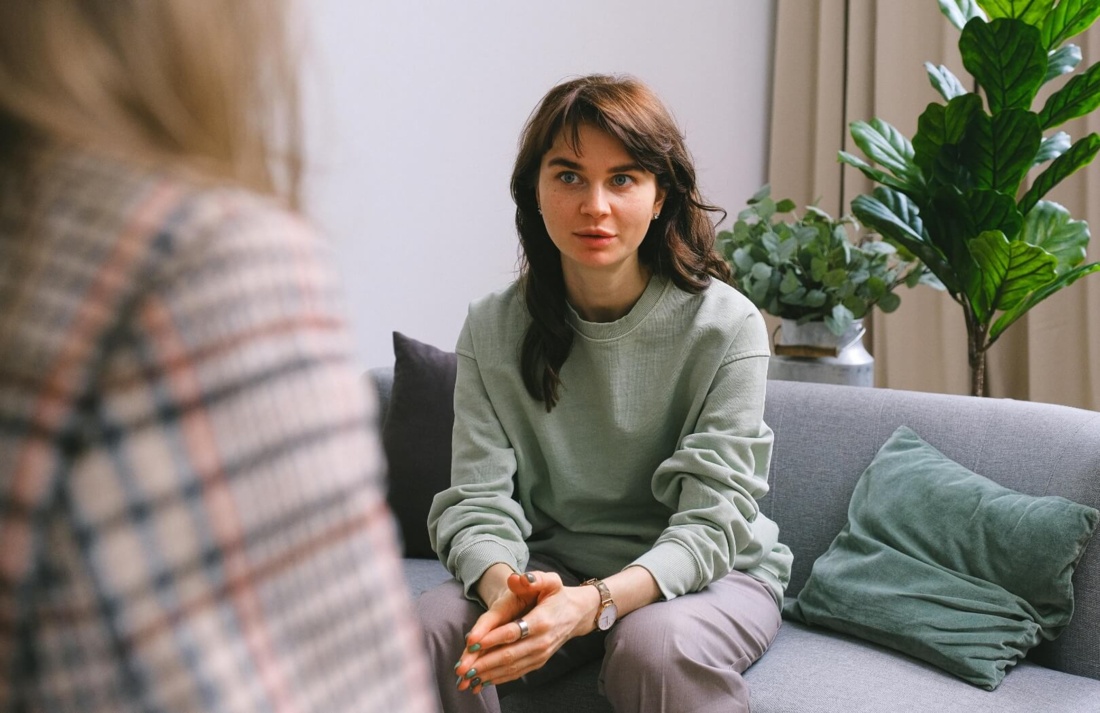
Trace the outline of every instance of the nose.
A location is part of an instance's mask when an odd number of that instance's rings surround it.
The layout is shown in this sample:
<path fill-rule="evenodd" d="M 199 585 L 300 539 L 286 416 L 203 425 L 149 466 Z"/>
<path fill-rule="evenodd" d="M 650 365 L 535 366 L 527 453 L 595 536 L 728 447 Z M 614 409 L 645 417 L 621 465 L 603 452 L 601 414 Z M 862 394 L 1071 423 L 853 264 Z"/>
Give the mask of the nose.
<path fill-rule="evenodd" d="M 594 183 L 585 193 L 581 207 L 582 214 L 592 217 L 598 217 L 606 215 L 610 212 L 610 208 L 607 196 L 603 186 L 598 183 Z"/>

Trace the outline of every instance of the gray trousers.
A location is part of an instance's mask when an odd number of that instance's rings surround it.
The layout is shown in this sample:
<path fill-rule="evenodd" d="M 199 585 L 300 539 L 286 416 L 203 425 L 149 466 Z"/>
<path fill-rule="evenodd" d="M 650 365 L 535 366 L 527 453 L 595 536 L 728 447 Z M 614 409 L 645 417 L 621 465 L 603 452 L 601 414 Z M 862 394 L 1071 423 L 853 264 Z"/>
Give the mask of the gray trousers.
<path fill-rule="evenodd" d="M 479 695 L 457 691 L 453 667 L 463 651 L 464 636 L 485 609 L 464 597 L 461 585 L 453 579 L 423 594 L 417 604 L 444 713 L 500 713 L 499 699 L 522 686 L 538 686 L 586 662 L 603 657 L 599 686 L 615 711 L 623 713 L 692 713 L 749 711 L 749 691 L 740 674 L 763 654 L 777 633 L 781 623 L 779 608 L 768 586 L 736 570 L 701 591 L 643 607 L 620 619 L 608 633 L 597 632 L 568 641 L 542 668 L 515 682 L 485 687 Z M 528 569 L 558 572 L 567 586 L 579 585 L 580 578 L 551 562 L 533 557 Z"/>

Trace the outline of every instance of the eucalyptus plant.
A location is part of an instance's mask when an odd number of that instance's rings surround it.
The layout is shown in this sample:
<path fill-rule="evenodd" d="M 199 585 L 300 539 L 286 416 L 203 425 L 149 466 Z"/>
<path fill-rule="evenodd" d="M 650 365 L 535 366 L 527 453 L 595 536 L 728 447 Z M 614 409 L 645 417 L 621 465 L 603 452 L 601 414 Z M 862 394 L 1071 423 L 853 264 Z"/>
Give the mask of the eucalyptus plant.
<path fill-rule="evenodd" d="M 918 120 L 918 129 L 911 141 L 882 119 L 850 124 L 854 142 L 873 163 L 841 151 L 840 158 L 879 184 L 870 195 L 858 196 L 852 203 L 853 214 L 889 241 L 919 257 L 962 308 L 966 322 L 972 394 L 983 395 L 987 351 L 1012 324 L 1046 298 L 1085 275 L 1100 270 L 1100 263 L 1084 264 L 1090 234 L 1086 222 L 1073 219 L 1065 207 L 1043 198 L 1055 185 L 1093 160 L 1100 148 L 1100 137 L 1095 132 L 1075 141 L 1064 131 L 1051 131 L 1100 107 L 1100 62 L 1071 77 L 1035 108 L 1039 88 L 1063 75 L 1072 74 L 1083 58 L 1079 47 L 1067 41 L 1089 28 L 1100 15 L 1100 0 L 939 0 L 940 10 L 961 32 L 958 44 L 964 66 L 980 89 L 971 92 L 944 66 L 925 65 L 930 82 L 944 100 L 929 104 Z"/>
<path fill-rule="evenodd" d="M 856 319 L 862 318 L 876 305 L 885 312 L 892 312 L 900 303 L 900 297 L 894 290 L 902 284 L 916 285 L 926 273 L 918 262 L 904 259 L 892 245 L 865 235 L 856 242 L 850 237 L 849 228 L 860 229 L 853 218 L 848 217 L 837 220 L 815 206 L 806 207 L 803 216 L 797 216 L 794 201 L 771 199 L 769 186 L 764 186 L 739 214 L 732 230 L 721 231 L 716 239 L 719 250 L 731 265 L 733 275 L 731 282 L 760 309 L 777 317 L 796 320 L 801 324 L 811 321 L 823 321 L 830 331 L 840 337 Z"/>

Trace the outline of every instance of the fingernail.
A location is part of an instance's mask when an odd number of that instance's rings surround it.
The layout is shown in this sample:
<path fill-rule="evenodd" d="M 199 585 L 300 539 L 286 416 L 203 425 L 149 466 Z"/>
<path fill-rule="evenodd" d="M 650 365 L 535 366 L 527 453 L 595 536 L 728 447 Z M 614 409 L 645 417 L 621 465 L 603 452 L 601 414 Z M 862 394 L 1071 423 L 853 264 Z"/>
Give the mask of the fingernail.
<path fill-rule="evenodd" d="M 527 573 L 525 578 L 529 581 L 528 582 L 533 584 L 536 580 L 535 575 L 531 573 Z"/>
<path fill-rule="evenodd" d="M 454 669 L 456 672 L 458 668 L 461 664 L 461 661 L 459 661 L 454 665 Z"/>
<path fill-rule="evenodd" d="M 468 652 L 475 653 L 481 650 L 481 645 L 479 642 L 468 647 Z"/>
<path fill-rule="evenodd" d="M 477 672 L 476 668 L 472 668 L 467 671 L 467 672 L 464 677 L 467 679 L 470 679 L 475 677 Z"/>
<path fill-rule="evenodd" d="M 462 683 L 463 679 L 461 676 L 456 679 L 456 686 L 460 685 Z"/>
<path fill-rule="evenodd" d="M 479 677 L 475 677 L 471 683 L 471 687 L 475 687 L 481 684 L 481 680 Z"/>

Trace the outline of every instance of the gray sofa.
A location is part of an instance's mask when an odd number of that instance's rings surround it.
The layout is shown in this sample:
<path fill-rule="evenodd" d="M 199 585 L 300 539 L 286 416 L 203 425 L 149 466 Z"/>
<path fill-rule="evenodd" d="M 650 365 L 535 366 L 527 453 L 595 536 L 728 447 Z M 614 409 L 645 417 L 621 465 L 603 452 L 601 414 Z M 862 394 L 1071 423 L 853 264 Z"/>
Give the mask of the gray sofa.
<path fill-rule="evenodd" d="M 771 381 L 768 390 L 766 420 L 776 433 L 769 494 L 761 503 L 762 510 L 781 527 L 781 539 L 793 549 L 795 561 L 787 598 L 796 597 L 808 578 L 815 559 L 825 552 L 847 520 L 847 507 L 857 480 L 883 443 L 899 425 L 908 425 L 948 457 L 1006 486 L 1031 495 L 1059 495 L 1095 508 L 1100 506 L 1100 413 L 1037 403 L 779 381 Z M 1076 608 L 1072 623 L 1057 640 L 1040 644 L 990 693 L 920 661 L 861 640 L 786 620 L 769 652 L 746 672 L 755 713 L 935 711 L 977 713 L 1100 712 L 1100 544 L 1093 544 L 1084 554 L 1074 576 Z M 593 713 L 611 711 L 597 691 L 598 663 L 592 663 L 541 689 L 528 690 L 503 699 L 505 711 Z M 415 595 L 449 577 L 438 562 L 428 559 L 405 559 L 408 584 Z M 371 370 L 385 414 L 392 386 L 393 368 Z"/>

